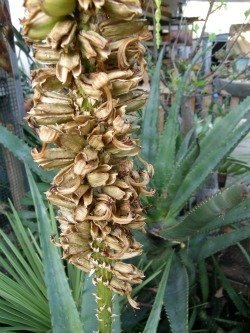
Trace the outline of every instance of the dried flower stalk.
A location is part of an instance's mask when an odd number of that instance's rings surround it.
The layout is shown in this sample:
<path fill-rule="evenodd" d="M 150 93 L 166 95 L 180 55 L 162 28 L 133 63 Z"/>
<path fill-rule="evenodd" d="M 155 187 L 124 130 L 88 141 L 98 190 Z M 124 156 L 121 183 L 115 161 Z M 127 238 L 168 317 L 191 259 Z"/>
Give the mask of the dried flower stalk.
<path fill-rule="evenodd" d="M 145 49 L 140 42 L 151 37 L 142 18 L 141 0 L 80 0 L 76 1 L 54 0 L 26 0 L 27 18 L 23 20 L 25 38 L 32 43 L 36 60 L 46 66 L 33 72 L 34 106 L 27 118 L 29 123 L 37 132 L 43 144 L 41 152 L 35 149 L 31 152 L 34 159 L 45 169 L 60 169 L 53 180 L 53 186 L 47 193 L 47 197 L 51 203 L 59 207 L 58 214 L 61 231 L 60 241 L 65 259 L 86 272 L 95 272 L 94 282 L 97 283 L 100 332 L 109 332 L 111 323 L 107 318 L 107 313 L 111 318 L 111 291 L 127 296 L 131 306 L 137 307 L 136 303 L 131 297 L 132 285 L 142 282 L 143 273 L 134 266 L 121 261 L 141 254 L 142 250 L 141 245 L 133 238 L 132 231 L 136 229 L 144 230 L 145 220 L 139 197 L 141 195 L 150 196 L 154 193 L 145 189 L 153 172 L 152 167 L 138 157 L 138 163 L 147 170 L 136 169 L 133 160 L 138 156 L 140 149 L 139 143 L 132 133 L 136 128 L 133 124 L 134 113 L 143 106 L 147 98 L 145 92 L 137 86 L 142 80 L 146 65 L 144 58 Z"/>

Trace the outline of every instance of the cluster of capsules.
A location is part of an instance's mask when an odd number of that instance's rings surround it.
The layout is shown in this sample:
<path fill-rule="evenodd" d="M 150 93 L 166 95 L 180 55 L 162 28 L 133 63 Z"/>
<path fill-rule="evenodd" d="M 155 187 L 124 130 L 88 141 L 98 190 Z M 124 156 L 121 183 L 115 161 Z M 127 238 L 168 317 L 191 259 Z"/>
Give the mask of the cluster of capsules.
<path fill-rule="evenodd" d="M 25 0 L 27 16 L 23 21 L 23 34 L 27 41 L 32 44 L 35 60 L 43 65 L 32 73 L 34 96 L 34 105 L 27 117 L 30 126 L 35 129 L 42 143 L 42 150 L 33 149 L 32 155 L 42 168 L 58 170 L 50 189 L 46 194 L 49 201 L 58 207 L 58 219 L 61 231 L 60 238 L 64 258 L 85 272 L 94 272 L 94 282 L 103 284 L 113 291 L 126 296 L 133 307 L 138 305 L 131 298 L 132 285 L 142 282 L 143 273 L 134 266 L 121 261 L 141 254 L 142 246 L 133 238 L 133 230 L 144 230 L 145 219 L 139 197 L 141 195 L 150 196 L 154 193 L 146 189 L 154 169 L 138 156 L 140 147 L 136 134 L 138 126 L 134 125 L 135 112 L 143 107 L 147 98 L 145 91 L 139 88 L 146 66 L 144 57 L 145 49 L 141 42 L 151 38 L 146 22 L 142 17 L 142 4 L 140 0 Z"/>

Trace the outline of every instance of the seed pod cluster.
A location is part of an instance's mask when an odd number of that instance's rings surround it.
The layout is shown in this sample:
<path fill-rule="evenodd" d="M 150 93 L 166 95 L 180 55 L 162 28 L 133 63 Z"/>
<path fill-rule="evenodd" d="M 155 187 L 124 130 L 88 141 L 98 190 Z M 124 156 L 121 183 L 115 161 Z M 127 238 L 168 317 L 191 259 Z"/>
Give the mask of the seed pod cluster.
<path fill-rule="evenodd" d="M 147 95 L 139 86 L 142 80 L 146 65 L 144 58 L 145 49 L 141 42 L 150 38 L 145 21 L 142 17 L 141 0 L 42 0 L 25 0 L 27 16 L 23 21 L 23 33 L 28 42 L 32 44 L 35 59 L 44 66 L 32 73 L 34 96 L 34 106 L 27 118 L 30 125 L 35 129 L 43 144 L 41 151 L 34 149 L 32 153 L 33 157 L 43 168 L 59 170 L 47 195 L 50 202 L 58 207 L 58 218 L 61 230 L 60 240 L 64 258 L 86 272 L 95 272 L 95 279 L 114 291 L 127 296 L 132 306 L 137 306 L 130 296 L 133 284 L 142 282 L 143 273 L 134 266 L 121 261 L 139 255 L 142 251 L 141 245 L 134 239 L 132 231 L 136 229 L 144 230 L 145 220 L 139 197 L 141 195 L 150 196 L 154 193 L 145 189 L 153 172 L 153 167 L 138 157 L 140 150 L 139 142 L 135 137 L 134 114 L 146 103 Z"/>

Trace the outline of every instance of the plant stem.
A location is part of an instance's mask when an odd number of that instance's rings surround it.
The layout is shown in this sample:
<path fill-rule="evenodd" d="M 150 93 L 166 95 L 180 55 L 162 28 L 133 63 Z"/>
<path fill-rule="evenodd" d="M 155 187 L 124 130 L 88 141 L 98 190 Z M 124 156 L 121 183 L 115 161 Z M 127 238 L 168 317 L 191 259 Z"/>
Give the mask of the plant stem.
<path fill-rule="evenodd" d="M 112 291 L 106 287 L 103 283 L 104 282 L 98 282 L 97 285 L 97 297 L 98 313 L 99 329 L 99 333 L 111 333 L 112 327 Z"/>

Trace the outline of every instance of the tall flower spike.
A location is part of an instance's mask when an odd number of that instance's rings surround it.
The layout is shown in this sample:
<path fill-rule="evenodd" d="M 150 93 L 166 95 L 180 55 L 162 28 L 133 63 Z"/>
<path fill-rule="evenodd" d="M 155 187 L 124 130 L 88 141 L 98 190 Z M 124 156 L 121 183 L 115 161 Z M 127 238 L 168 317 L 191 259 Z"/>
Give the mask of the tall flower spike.
<path fill-rule="evenodd" d="M 97 285 L 98 316 L 100 320 L 99 332 L 111 332 L 111 323 L 112 291 L 126 296 L 133 307 L 139 306 L 131 297 L 132 285 L 142 282 L 143 274 L 136 267 L 121 261 L 141 254 L 143 248 L 133 237 L 133 230 L 144 230 L 145 220 L 140 202 L 140 195 L 152 196 L 154 192 L 146 189 L 153 171 L 152 167 L 139 157 L 140 170 L 135 168 L 133 158 L 140 153 L 140 144 L 133 134 L 135 128 L 133 124 L 134 114 L 146 103 L 147 95 L 139 86 L 145 69 L 144 48 L 140 41 L 150 39 L 145 20 L 141 19 L 141 0 L 82 0 L 74 1 L 56 0 L 25 0 L 28 17 L 23 22 L 24 28 L 23 32 L 29 42 L 33 44 L 35 59 L 46 66 L 33 72 L 34 106 L 27 116 L 28 122 L 37 132 L 43 144 L 41 151 L 34 149 L 32 153 L 33 158 L 45 169 L 60 169 L 52 182 L 52 188 L 46 193 L 49 201 L 58 207 L 58 219 L 61 230 L 60 241 L 63 251 L 63 257 L 80 269 L 86 272 L 94 273 L 94 281 Z"/>

